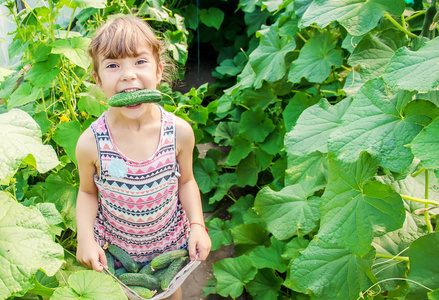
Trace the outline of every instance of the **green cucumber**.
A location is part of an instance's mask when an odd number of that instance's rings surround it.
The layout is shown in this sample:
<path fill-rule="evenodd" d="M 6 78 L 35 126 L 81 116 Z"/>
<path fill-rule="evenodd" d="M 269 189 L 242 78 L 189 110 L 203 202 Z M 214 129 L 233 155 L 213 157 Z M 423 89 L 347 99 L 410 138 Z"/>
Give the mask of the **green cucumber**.
<path fill-rule="evenodd" d="M 154 272 L 153 271 L 151 268 L 151 264 L 149 261 L 147 264 L 140 269 L 138 273 L 143 274 L 153 275 Z"/>
<path fill-rule="evenodd" d="M 121 274 L 118 278 L 120 281 L 127 285 L 141 286 L 153 290 L 160 288 L 160 284 L 156 278 L 151 275 L 146 274 L 134 273 L 124 273 L 126 274 Z"/>
<path fill-rule="evenodd" d="M 161 289 L 166 290 L 173 279 L 178 273 L 186 264 L 186 262 L 188 258 L 188 256 L 184 256 L 186 257 L 181 257 L 174 260 L 166 270 L 166 271 L 163 276 L 161 282 Z"/>
<path fill-rule="evenodd" d="M 162 94 L 160 91 L 151 89 L 144 89 L 131 92 L 124 92 L 116 94 L 109 98 L 108 103 L 109 106 L 116 107 L 130 106 L 142 103 L 156 103 L 162 101 Z"/>
<path fill-rule="evenodd" d="M 107 261 L 108 271 L 112 274 L 114 275 L 115 273 L 114 259 L 111 253 L 106 250 L 105 249 L 105 253 Z"/>
<path fill-rule="evenodd" d="M 154 269 L 161 269 L 165 268 L 171 264 L 171 262 L 178 258 L 180 258 L 188 255 L 188 251 L 185 249 L 178 249 L 180 250 L 175 250 L 163 253 L 155 257 L 151 262 L 151 267 Z"/>
<path fill-rule="evenodd" d="M 141 286 L 127 286 L 131 289 L 141 297 L 147 299 L 153 298 L 152 297 L 154 293 L 149 289 Z"/>
<path fill-rule="evenodd" d="M 125 268 L 121 267 L 122 268 L 117 268 L 115 271 L 114 275 L 117 277 L 121 276 L 120 275 L 128 272 Z"/>
<path fill-rule="evenodd" d="M 137 273 L 139 269 L 137 262 L 125 251 L 119 247 L 115 245 L 111 245 L 108 247 L 108 251 L 118 260 L 119 260 L 127 271 L 133 273 Z"/>

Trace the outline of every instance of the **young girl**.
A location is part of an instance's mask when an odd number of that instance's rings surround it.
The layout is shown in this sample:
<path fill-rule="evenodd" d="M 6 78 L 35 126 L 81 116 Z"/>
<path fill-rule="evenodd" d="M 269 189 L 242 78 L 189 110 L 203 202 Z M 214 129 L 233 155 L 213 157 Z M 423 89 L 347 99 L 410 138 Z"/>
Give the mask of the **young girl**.
<path fill-rule="evenodd" d="M 103 246 L 113 244 L 125 249 L 136 262 L 145 263 L 161 253 L 187 247 L 191 259 L 205 260 L 209 253 L 211 242 L 205 228 L 199 191 L 192 170 L 192 153 L 195 141 L 191 125 L 154 103 L 143 103 L 134 106 L 112 107 L 101 115 L 79 138 L 76 150 L 80 179 L 80 185 L 77 201 L 77 260 L 87 268 L 102 271 L 101 263 L 107 265 Z M 93 75 L 97 84 L 108 98 L 123 91 L 127 93 L 141 89 L 155 89 L 165 75 L 162 45 L 155 36 L 148 24 L 135 17 L 124 16 L 113 19 L 100 28 L 89 47 L 89 52 L 93 62 Z M 180 290 L 168 299 L 182 299 Z"/>

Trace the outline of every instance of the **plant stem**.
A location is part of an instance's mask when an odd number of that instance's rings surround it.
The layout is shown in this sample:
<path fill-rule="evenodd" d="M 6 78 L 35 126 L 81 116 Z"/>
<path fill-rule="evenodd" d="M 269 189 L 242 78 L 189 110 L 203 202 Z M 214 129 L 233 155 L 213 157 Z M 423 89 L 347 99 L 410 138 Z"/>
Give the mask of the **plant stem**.
<path fill-rule="evenodd" d="M 387 254 L 376 253 L 376 257 L 385 258 L 394 260 L 398 260 L 402 261 L 409 262 L 409 258 L 408 257 L 400 256 L 389 255 Z"/>
<path fill-rule="evenodd" d="M 425 198 L 427 199 L 429 195 L 429 176 L 427 168 L 425 171 Z M 433 232 L 433 228 L 431 223 L 428 211 L 425 211 L 424 214 L 425 221 L 428 229 L 429 233 L 432 233 Z M 430 205 L 426 203 L 425 206 L 426 209 L 428 209 L 428 205 Z"/>
<path fill-rule="evenodd" d="M 297 34 L 306 44 L 307 40 L 298 32 L 297 33 Z"/>
<path fill-rule="evenodd" d="M 417 36 L 406 29 L 388 14 L 387 13 L 383 15 L 394 25 L 399 29 L 405 33 L 410 37 L 414 38 L 418 38 L 418 36 Z"/>
<path fill-rule="evenodd" d="M 416 177 L 417 176 L 425 170 L 425 169 L 423 166 L 421 169 L 410 175 L 413 177 Z"/>
<path fill-rule="evenodd" d="M 434 206 L 439 206 L 439 202 L 433 201 L 435 200 L 423 199 L 414 197 L 406 195 L 400 194 L 400 195 L 403 199 L 412 201 L 420 203 L 429 204 L 436 205 Z"/>

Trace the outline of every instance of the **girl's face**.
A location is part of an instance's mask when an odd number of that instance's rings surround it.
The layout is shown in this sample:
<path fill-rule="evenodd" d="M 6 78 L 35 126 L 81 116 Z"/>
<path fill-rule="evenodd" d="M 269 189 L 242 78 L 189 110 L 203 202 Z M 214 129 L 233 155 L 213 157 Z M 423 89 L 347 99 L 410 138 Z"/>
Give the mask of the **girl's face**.
<path fill-rule="evenodd" d="M 112 96 L 118 93 L 134 91 L 140 89 L 155 89 L 160 82 L 162 74 L 163 68 L 162 64 L 158 64 L 155 60 L 151 49 L 146 45 L 144 45 L 139 47 L 138 51 L 139 55 L 134 57 L 116 58 L 117 59 L 106 58 L 101 55 L 98 56 L 99 62 L 98 74 L 93 74 L 97 84 L 104 93 L 108 99 Z M 138 105 L 134 107 L 126 107 L 124 108 L 134 109 L 139 107 L 142 105 Z"/>

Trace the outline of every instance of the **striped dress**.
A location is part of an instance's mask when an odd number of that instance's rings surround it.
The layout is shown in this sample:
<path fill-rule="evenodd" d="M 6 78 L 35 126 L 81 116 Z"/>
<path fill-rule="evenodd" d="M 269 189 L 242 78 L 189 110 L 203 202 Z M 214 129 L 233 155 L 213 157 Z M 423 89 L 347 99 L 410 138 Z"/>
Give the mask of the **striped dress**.
<path fill-rule="evenodd" d="M 176 160 L 175 127 L 175 116 L 159 106 L 161 113 L 161 131 L 159 144 L 154 154 L 148 159 L 144 161 L 133 161 L 120 152 L 114 142 L 106 120 L 106 113 L 91 124 L 98 146 L 100 169 L 94 179 L 99 192 L 99 207 L 94 227 L 95 238 L 102 247 L 105 243 L 117 245 L 129 253 L 134 260 L 141 263 L 146 263 L 159 254 L 168 251 L 187 247 L 188 221 L 178 196 L 178 164 Z"/>

